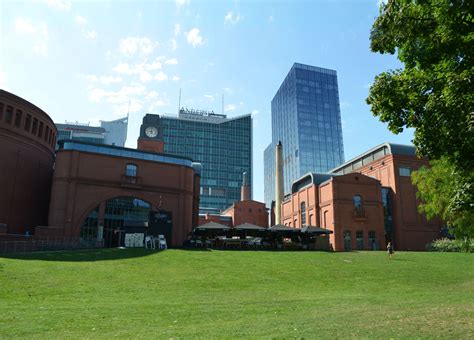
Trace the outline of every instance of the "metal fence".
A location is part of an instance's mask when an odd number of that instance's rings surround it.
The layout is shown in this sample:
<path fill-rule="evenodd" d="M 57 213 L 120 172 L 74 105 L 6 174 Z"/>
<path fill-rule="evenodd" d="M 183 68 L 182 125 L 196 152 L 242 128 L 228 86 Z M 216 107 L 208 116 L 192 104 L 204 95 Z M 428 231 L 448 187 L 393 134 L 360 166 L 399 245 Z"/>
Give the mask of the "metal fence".
<path fill-rule="evenodd" d="M 46 238 L 22 240 L 6 240 L 4 241 L 0 240 L 0 254 L 16 253 L 59 250 L 80 249 L 102 247 L 103 245 L 80 242 L 80 238 L 74 237 L 44 237 Z"/>

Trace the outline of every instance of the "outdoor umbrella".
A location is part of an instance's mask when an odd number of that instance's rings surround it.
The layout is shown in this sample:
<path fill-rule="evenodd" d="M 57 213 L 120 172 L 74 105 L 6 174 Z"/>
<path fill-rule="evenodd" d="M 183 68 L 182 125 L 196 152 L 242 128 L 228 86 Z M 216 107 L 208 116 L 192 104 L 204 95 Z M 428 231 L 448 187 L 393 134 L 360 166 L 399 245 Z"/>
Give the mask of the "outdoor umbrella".
<path fill-rule="evenodd" d="M 298 229 L 287 226 L 279 224 L 278 224 L 269 228 L 270 231 L 275 232 L 296 232 L 300 230 Z"/>
<path fill-rule="evenodd" d="M 204 233 L 213 233 L 226 232 L 230 230 L 230 227 L 217 223 L 213 222 L 209 222 L 209 223 L 204 224 L 194 228 L 194 232 L 203 234 Z"/>
<path fill-rule="evenodd" d="M 311 226 L 306 226 L 300 229 L 302 233 L 311 234 L 331 234 L 334 233 L 330 230 L 325 229 L 317 227 Z"/>
<path fill-rule="evenodd" d="M 244 234 L 245 236 L 249 235 L 254 236 L 258 235 L 266 230 L 266 228 L 252 224 L 248 223 L 244 223 L 235 227 L 234 229 L 239 232 Z"/>
<path fill-rule="evenodd" d="M 266 229 L 263 227 L 248 223 L 244 223 L 235 227 L 236 230 L 250 230 L 261 231 Z"/>

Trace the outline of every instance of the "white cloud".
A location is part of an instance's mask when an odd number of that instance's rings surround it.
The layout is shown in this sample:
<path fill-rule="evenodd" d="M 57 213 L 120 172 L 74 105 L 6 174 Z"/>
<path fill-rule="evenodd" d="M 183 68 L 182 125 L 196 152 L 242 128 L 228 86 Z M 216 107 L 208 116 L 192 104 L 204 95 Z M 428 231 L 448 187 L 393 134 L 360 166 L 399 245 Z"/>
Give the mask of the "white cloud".
<path fill-rule="evenodd" d="M 139 75 L 140 81 L 145 82 L 151 81 L 153 78 L 149 71 L 157 70 L 162 68 L 161 60 L 165 58 L 161 56 L 156 58 L 153 62 L 149 63 L 142 63 L 131 65 L 122 61 L 113 68 L 114 71 L 121 74 L 125 74 L 130 76 L 135 75 Z"/>
<path fill-rule="evenodd" d="M 176 51 L 177 47 L 177 43 L 176 39 L 172 38 L 169 41 L 170 50 L 172 51 Z"/>
<path fill-rule="evenodd" d="M 118 76 L 107 75 L 107 76 L 86 75 L 80 75 L 80 77 L 85 79 L 88 81 L 93 83 L 98 82 L 105 85 L 109 85 L 113 83 L 118 83 L 123 81 L 122 77 Z"/>
<path fill-rule="evenodd" d="M 168 79 L 168 76 L 164 73 L 161 71 L 155 75 L 154 79 L 158 80 L 159 81 L 163 81 Z"/>
<path fill-rule="evenodd" d="M 176 65 L 178 64 L 178 60 L 176 58 L 172 58 L 167 60 L 166 59 L 165 64 L 170 65 Z"/>
<path fill-rule="evenodd" d="M 234 104 L 229 104 L 225 106 L 224 111 L 227 112 L 231 112 L 236 110 L 236 105 Z"/>
<path fill-rule="evenodd" d="M 38 41 L 34 44 L 33 49 L 33 50 L 37 55 L 41 56 L 46 57 L 48 56 L 48 48 L 47 44 L 43 41 Z"/>
<path fill-rule="evenodd" d="M 88 21 L 85 17 L 78 15 L 76 15 L 75 20 L 75 22 L 79 25 L 85 25 L 89 22 Z"/>
<path fill-rule="evenodd" d="M 46 23 L 42 22 L 36 25 L 28 18 L 20 18 L 15 18 L 15 29 L 18 33 L 23 34 L 29 35 L 34 39 L 33 46 L 33 51 L 38 55 L 45 57 L 48 55 L 48 46 L 49 36 L 48 29 Z"/>
<path fill-rule="evenodd" d="M 227 87 L 226 87 L 222 89 L 224 90 L 223 91 L 228 94 L 232 94 L 232 89 Z"/>
<path fill-rule="evenodd" d="M 89 94 L 89 99 L 94 102 L 106 102 L 111 104 L 115 104 L 128 103 L 129 99 L 134 96 L 139 96 L 143 95 L 146 91 L 146 87 L 139 83 L 133 82 L 129 85 L 123 86 L 120 90 L 116 91 L 107 91 L 103 89 L 99 88 L 92 88 Z"/>
<path fill-rule="evenodd" d="M 179 24 L 175 24 L 174 29 L 174 36 L 178 36 L 180 34 L 181 30 L 181 25 Z"/>
<path fill-rule="evenodd" d="M 71 1 L 67 0 L 45 0 L 45 4 L 46 3 L 48 7 L 55 9 L 55 10 L 68 11 L 71 9 Z"/>
<path fill-rule="evenodd" d="M 175 75 L 172 77 L 173 82 L 174 81 L 179 81 L 180 79 L 180 77 Z"/>
<path fill-rule="evenodd" d="M 188 43 L 192 45 L 194 47 L 201 46 L 204 42 L 202 36 L 200 35 L 200 31 L 197 27 L 193 28 L 188 32 L 186 34 L 186 38 Z"/>
<path fill-rule="evenodd" d="M 231 11 L 230 11 L 225 15 L 224 19 L 226 23 L 229 23 L 234 25 L 238 23 L 239 22 L 241 17 L 240 18 L 240 13 L 234 13 Z"/>
<path fill-rule="evenodd" d="M 213 102 L 215 100 L 215 96 L 213 95 L 205 94 L 204 97 L 210 101 Z"/>
<path fill-rule="evenodd" d="M 93 40 L 97 38 L 97 32 L 94 30 L 91 30 L 87 31 L 83 31 L 83 36 L 87 39 Z"/>
<path fill-rule="evenodd" d="M 176 5 L 178 8 L 189 4 L 190 1 L 188 0 L 175 0 Z"/>
<path fill-rule="evenodd" d="M 252 117 L 253 117 L 258 114 L 259 114 L 259 110 L 255 109 L 253 111 L 252 109 L 251 115 L 252 113 Z"/>
<path fill-rule="evenodd" d="M 154 48 L 157 43 L 153 43 L 149 38 L 145 37 L 126 37 L 128 38 L 121 39 L 119 49 L 121 53 L 127 56 L 132 56 L 136 54 L 143 55 L 147 55 L 153 52 Z"/>

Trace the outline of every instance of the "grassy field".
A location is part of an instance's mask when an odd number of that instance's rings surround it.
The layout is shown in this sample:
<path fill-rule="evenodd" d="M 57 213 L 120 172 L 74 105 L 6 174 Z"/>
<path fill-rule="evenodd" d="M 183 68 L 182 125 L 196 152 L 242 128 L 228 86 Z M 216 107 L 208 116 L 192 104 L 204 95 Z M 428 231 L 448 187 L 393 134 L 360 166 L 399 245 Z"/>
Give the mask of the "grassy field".
<path fill-rule="evenodd" d="M 94 338 L 125 337 L 130 338 L 229 337 L 382 338 L 474 338 L 474 254 L 400 252 L 390 261 L 384 252 L 325 253 L 315 252 L 190 251 L 174 250 L 155 252 L 138 249 L 108 249 L 100 250 L 60 252 L 15 255 L 0 258 L 0 338 Z"/>

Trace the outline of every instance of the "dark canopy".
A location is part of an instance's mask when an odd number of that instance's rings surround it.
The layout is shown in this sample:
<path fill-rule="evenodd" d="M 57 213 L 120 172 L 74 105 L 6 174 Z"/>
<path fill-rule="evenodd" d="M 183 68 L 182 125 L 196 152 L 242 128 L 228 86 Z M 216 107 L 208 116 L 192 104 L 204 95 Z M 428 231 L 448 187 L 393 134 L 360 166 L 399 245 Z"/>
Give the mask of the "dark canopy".
<path fill-rule="evenodd" d="M 248 223 L 244 223 L 235 227 L 236 230 L 255 230 L 259 231 L 264 230 L 266 229 L 263 227 Z"/>
<path fill-rule="evenodd" d="M 218 223 L 212 222 L 210 222 L 199 226 L 194 229 L 198 231 L 211 230 L 228 230 L 231 228 L 229 227 Z"/>
<path fill-rule="evenodd" d="M 269 228 L 270 231 L 277 232 L 296 232 L 300 230 L 287 226 L 279 224 L 278 224 Z"/>
<path fill-rule="evenodd" d="M 306 226 L 300 229 L 302 233 L 313 234 L 331 234 L 334 233 L 330 230 L 325 229 L 317 227 L 311 226 Z"/>

